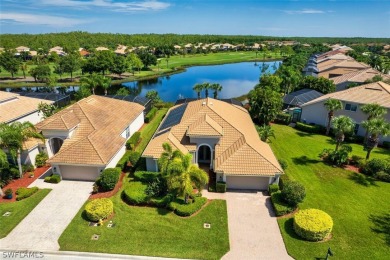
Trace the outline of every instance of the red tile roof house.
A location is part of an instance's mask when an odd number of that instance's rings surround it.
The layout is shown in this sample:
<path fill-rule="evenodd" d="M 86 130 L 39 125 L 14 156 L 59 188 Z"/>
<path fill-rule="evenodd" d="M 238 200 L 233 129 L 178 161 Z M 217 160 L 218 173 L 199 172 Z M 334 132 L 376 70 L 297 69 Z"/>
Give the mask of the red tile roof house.
<path fill-rule="evenodd" d="M 191 153 L 193 157 L 193 163 L 202 164 L 216 173 L 216 181 L 226 181 L 228 189 L 242 189 L 267 190 L 270 183 L 278 183 L 279 177 L 283 172 L 279 163 L 268 144 L 261 141 L 247 110 L 240 106 L 211 98 L 207 98 L 176 105 L 170 109 L 143 153 L 142 157 L 146 158 L 147 171 L 158 171 L 158 159 L 163 151 L 162 144 L 167 141 L 172 147 L 186 153 Z"/>
<path fill-rule="evenodd" d="M 82 180 L 91 181 L 95 180 L 105 168 L 113 168 L 121 158 L 126 150 L 125 145 L 130 136 L 140 129 L 144 122 L 144 107 L 136 103 L 109 98 L 100 96 L 92 95 L 64 109 L 36 125 L 37 129 L 42 132 L 46 140 L 46 147 L 53 173 L 61 175 L 62 179 Z"/>

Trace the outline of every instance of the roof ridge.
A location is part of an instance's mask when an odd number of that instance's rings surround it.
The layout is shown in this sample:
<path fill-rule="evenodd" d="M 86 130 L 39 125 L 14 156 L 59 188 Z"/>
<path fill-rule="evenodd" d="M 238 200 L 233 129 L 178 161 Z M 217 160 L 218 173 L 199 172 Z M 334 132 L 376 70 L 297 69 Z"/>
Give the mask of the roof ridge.
<path fill-rule="evenodd" d="M 240 132 L 240 137 L 234 142 L 222 153 L 214 160 L 218 161 L 221 160 L 221 163 L 219 164 L 222 164 L 229 158 L 246 143 L 246 140 L 244 135 Z M 227 159 L 223 160 L 221 159 L 223 159 L 225 155 L 227 155 Z M 235 149 L 234 150 L 234 146 L 238 146 L 237 145 L 239 146 Z"/>
<path fill-rule="evenodd" d="M 382 81 L 379 81 L 375 83 L 379 84 L 382 88 L 383 89 L 389 94 L 390 94 L 390 85 Z"/>
<path fill-rule="evenodd" d="M 90 139 L 93 132 L 96 132 L 96 128 L 92 133 L 91 131 L 91 134 L 87 136 L 87 138 L 90 143 L 97 154 L 103 163 L 105 163 L 105 162 L 98 150 L 96 148 L 94 144 L 91 140 L 92 139 Z"/>
<path fill-rule="evenodd" d="M 282 172 L 283 172 L 283 170 L 276 166 L 270 161 L 266 158 L 258 151 L 253 147 L 250 143 L 246 142 L 247 145 L 258 154 L 268 162 L 276 168 Z M 263 142 L 260 139 L 257 141 Z M 271 150 L 272 151 L 271 147 L 269 147 Z"/>

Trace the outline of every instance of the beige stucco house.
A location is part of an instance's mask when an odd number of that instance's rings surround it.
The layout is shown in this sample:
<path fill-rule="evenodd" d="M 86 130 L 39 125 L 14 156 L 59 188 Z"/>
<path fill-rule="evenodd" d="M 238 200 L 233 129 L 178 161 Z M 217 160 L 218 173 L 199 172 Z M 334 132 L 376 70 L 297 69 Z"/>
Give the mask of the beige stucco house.
<path fill-rule="evenodd" d="M 54 101 L 36 98 L 27 97 L 14 93 L 4 91 L 0 91 L 0 123 L 10 124 L 14 122 L 20 122 L 22 123 L 27 121 L 35 124 L 43 120 L 42 115 L 39 114 L 38 110 L 38 106 L 41 102 L 43 103 L 52 104 Z M 35 139 L 31 139 L 23 144 L 23 151 L 21 155 L 21 163 L 35 165 L 35 159 L 36 155 L 40 152 L 41 145 L 43 145 L 40 140 Z"/>
<path fill-rule="evenodd" d="M 46 140 L 46 147 L 53 173 L 61 175 L 62 179 L 85 180 L 95 180 L 105 168 L 110 168 L 115 167 L 117 163 L 126 151 L 125 142 L 134 133 L 140 129 L 144 122 L 144 107 L 136 103 L 99 96 L 93 95 L 66 108 L 37 124 L 37 129 L 41 131 Z"/>
<path fill-rule="evenodd" d="M 192 153 L 194 163 L 205 165 L 215 172 L 217 181 L 226 181 L 228 189 L 247 189 L 264 190 L 268 188 L 269 184 L 278 183 L 279 177 L 283 172 L 269 145 L 261 141 L 247 110 L 240 106 L 210 98 L 206 98 L 179 104 L 171 108 L 146 148 L 142 156 L 146 159 L 147 171 L 158 171 L 158 159 L 163 151 L 162 145 L 165 141 L 172 145 L 173 149 L 177 149 L 185 153 Z"/>
<path fill-rule="evenodd" d="M 347 89 L 348 85 L 352 83 L 362 84 L 363 83 L 368 80 L 371 80 L 373 77 L 378 76 L 382 77 L 383 80 L 390 80 L 390 76 L 388 75 L 383 74 L 376 70 L 372 68 L 366 68 L 368 69 L 364 69 L 356 71 L 351 72 L 331 79 L 334 83 L 336 86 L 336 91 L 344 90 Z"/>
<path fill-rule="evenodd" d="M 357 135 L 364 136 L 366 131 L 361 125 L 362 121 L 367 120 L 367 115 L 361 111 L 361 106 L 365 104 L 376 103 L 386 108 L 388 111 L 384 118 L 390 123 L 390 85 L 380 81 L 355 87 L 349 89 L 328 94 L 306 103 L 301 106 L 302 109 L 301 120 L 307 123 L 311 123 L 326 126 L 328 122 L 328 112 L 323 104 L 330 98 L 340 100 L 343 105 L 343 109 L 336 111 L 335 116 L 343 115 L 351 117 L 355 122 L 355 132 Z M 385 137 L 380 139 L 382 141 L 390 141 L 390 137 Z"/>

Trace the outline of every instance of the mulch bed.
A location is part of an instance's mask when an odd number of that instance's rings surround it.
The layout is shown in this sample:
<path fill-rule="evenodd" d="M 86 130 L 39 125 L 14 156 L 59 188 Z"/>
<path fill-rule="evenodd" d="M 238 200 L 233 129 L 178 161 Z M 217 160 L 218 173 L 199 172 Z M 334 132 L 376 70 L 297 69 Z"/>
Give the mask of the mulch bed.
<path fill-rule="evenodd" d="M 43 166 L 45 167 L 36 168 L 34 171 L 34 177 L 29 177 L 29 173 L 24 174 L 22 178 L 13 180 L 8 184 L 4 187 L 2 189 L 4 193 L 7 189 L 11 188 L 13 191 L 13 195 L 12 199 L 6 199 L 2 197 L 0 197 L 0 203 L 4 203 L 17 201 L 16 200 L 16 190 L 21 187 L 27 187 L 43 174 L 45 172 L 51 167 L 49 166 Z"/>
<path fill-rule="evenodd" d="M 112 197 L 114 195 L 121 189 L 123 182 L 123 178 L 125 177 L 126 173 L 123 173 L 123 171 L 118 182 L 113 190 L 105 192 L 100 192 L 93 194 L 90 195 L 89 199 L 106 198 Z"/>
<path fill-rule="evenodd" d="M 351 165 L 345 165 L 343 168 L 346 170 L 352 171 L 358 173 L 360 173 L 359 168 L 357 166 Z"/>

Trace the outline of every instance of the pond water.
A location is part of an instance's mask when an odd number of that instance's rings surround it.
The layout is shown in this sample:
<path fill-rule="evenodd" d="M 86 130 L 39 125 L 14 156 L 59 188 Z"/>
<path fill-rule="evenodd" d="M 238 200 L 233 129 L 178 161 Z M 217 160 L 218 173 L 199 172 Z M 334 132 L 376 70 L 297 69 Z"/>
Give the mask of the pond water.
<path fill-rule="evenodd" d="M 173 102 L 180 98 L 197 98 L 197 93 L 192 89 L 195 84 L 207 82 L 212 83 L 218 83 L 222 85 L 223 89 L 218 95 L 219 98 L 234 98 L 246 94 L 258 83 L 260 76 L 264 73 L 269 73 L 273 74 L 281 64 L 281 61 L 271 62 L 247 62 L 208 66 L 199 66 L 187 68 L 185 72 L 180 73 L 149 80 L 123 83 L 122 85 L 130 88 L 132 93 L 144 96 L 150 90 L 154 90 L 158 91 L 160 97 L 165 101 Z M 212 90 L 209 90 L 209 96 L 212 96 Z"/>

